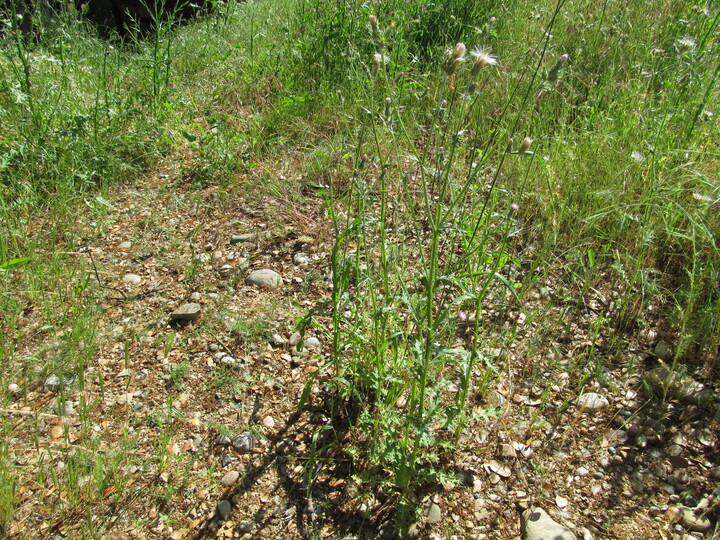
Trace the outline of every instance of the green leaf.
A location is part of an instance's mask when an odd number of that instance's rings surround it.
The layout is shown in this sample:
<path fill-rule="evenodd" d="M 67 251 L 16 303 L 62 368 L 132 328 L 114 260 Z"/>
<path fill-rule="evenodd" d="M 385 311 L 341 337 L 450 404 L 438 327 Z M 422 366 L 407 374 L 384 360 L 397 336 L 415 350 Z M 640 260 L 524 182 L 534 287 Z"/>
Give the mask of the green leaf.
<path fill-rule="evenodd" d="M 95 200 L 101 204 L 109 208 L 113 208 L 114 206 L 113 204 L 103 197 L 99 195 L 95 197 Z"/>
<path fill-rule="evenodd" d="M 11 260 L 6 262 L 0 263 L 0 271 L 9 271 L 26 265 L 30 263 L 32 259 L 28 257 L 22 257 L 24 258 L 19 258 Z"/>

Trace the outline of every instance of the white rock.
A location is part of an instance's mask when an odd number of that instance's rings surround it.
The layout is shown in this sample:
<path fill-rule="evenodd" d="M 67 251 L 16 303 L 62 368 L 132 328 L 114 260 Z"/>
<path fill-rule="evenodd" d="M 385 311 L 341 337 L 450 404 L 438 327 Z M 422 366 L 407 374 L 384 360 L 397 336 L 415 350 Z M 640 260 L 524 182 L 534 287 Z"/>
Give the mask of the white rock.
<path fill-rule="evenodd" d="M 14 383 L 10 383 L 7 388 L 8 392 L 12 395 L 17 395 L 20 391 L 20 386 Z"/>
<path fill-rule="evenodd" d="M 255 270 L 248 275 L 246 279 L 247 283 L 252 285 L 270 288 L 277 288 L 283 285 L 282 277 L 275 271 L 268 269 L 262 269 L 260 270 Z"/>
<path fill-rule="evenodd" d="M 522 515 L 522 526 L 523 540 L 577 540 L 575 533 L 553 521 L 543 509 L 536 507 L 524 511 Z"/>
<path fill-rule="evenodd" d="M 263 425 L 269 429 L 270 429 L 274 428 L 275 424 L 275 423 L 274 419 L 270 416 L 266 416 L 263 420 Z"/>
<path fill-rule="evenodd" d="M 577 405 L 579 410 L 582 410 L 592 412 L 601 410 L 609 406 L 609 401 L 604 396 L 591 392 L 581 395 L 577 400 Z"/>
<path fill-rule="evenodd" d="M 125 283 L 133 285 L 138 285 L 142 282 L 142 278 L 138 275 L 134 274 L 127 274 L 123 276 L 122 281 Z"/>

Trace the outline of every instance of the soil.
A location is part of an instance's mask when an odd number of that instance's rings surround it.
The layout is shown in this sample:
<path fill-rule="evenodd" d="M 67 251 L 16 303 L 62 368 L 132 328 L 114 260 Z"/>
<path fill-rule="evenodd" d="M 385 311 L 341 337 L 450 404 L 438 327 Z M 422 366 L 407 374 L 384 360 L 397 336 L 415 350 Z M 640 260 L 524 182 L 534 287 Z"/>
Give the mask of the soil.
<path fill-rule="evenodd" d="M 387 486 L 391 471 L 373 467 L 352 451 L 363 446 L 363 433 L 330 412 L 324 390 L 331 345 L 323 331 L 310 327 L 304 337 L 317 336 L 321 348 L 294 352 L 289 342 L 301 318 L 329 295 L 332 230 L 320 196 L 310 188 L 302 196 L 248 192 L 234 192 L 218 187 L 195 186 L 185 178 L 186 164 L 175 156 L 145 178 L 106 197 L 111 206 L 95 205 L 78 216 L 73 257 L 91 276 L 82 297 L 101 311 L 94 339 L 97 349 L 84 371 L 83 389 L 74 381 L 62 393 L 74 410 L 58 415 L 59 395 L 43 390 L 44 378 L 15 381 L 29 389 L 1 412 L 12 428 L 6 433 L 7 451 L 17 474 L 17 506 L 9 533 L 12 538 L 76 538 L 98 529 L 100 538 L 394 538 L 398 498 Z M 570 280 L 552 274 L 526 294 L 525 311 L 499 307 L 485 314 L 517 332 L 511 347 L 491 351 L 495 371 L 480 370 L 469 403 L 477 414 L 457 442 L 439 452 L 447 480 L 408 495 L 419 507 L 412 534 L 432 538 L 521 538 L 521 511 L 537 504 L 581 538 L 685 538 L 689 524 L 680 518 L 678 505 L 696 507 L 711 520 L 711 529 L 694 537 L 712 538 L 718 514 L 718 417 L 715 403 L 691 404 L 650 392 L 645 375 L 658 364 L 651 352 L 663 333 L 653 313 L 645 313 L 643 325 L 654 333 L 616 334 L 606 327 L 595 333 L 597 314 L 611 316 L 618 293 L 611 283 L 594 288 L 576 302 L 563 296 Z M 50 317 L 29 305 L 15 338 L 22 345 L 7 362 L 16 367 L 23 357 L 33 356 L 54 337 L 42 329 Z M 261 289 L 244 282 L 249 269 L 274 269 L 284 280 L 278 289 Z M 191 300 L 201 303 L 201 317 L 186 323 L 171 322 L 171 312 Z M 596 413 L 577 409 L 579 393 L 599 392 L 610 404 Z M 225 445 L 241 433 L 251 433 L 255 446 L 249 451 Z M 92 457 L 114 472 L 98 481 Z M 250 242 L 231 243 L 233 234 L 262 233 Z M 238 471 L 239 479 L 226 487 L 221 481 L 228 471 Z M 122 282 L 127 273 L 141 276 L 139 285 Z M 319 311 L 315 321 L 329 329 L 327 314 Z M 303 267 L 293 263 L 298 252 L 310 259 Z M 48 230 L 50 223 L 37 223 L 36 235 Z M 308 402 L 299 407 L 307 384 Z"/>

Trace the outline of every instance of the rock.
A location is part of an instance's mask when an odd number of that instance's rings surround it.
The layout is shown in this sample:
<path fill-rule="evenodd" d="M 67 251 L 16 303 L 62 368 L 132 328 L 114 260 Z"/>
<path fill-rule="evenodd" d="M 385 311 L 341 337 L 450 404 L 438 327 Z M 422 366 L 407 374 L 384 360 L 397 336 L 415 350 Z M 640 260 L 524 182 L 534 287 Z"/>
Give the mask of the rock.
<path fill-rule="evenodd" d="M 53 374 L 48 377 L 45 382 L 42 389 L 46 392 L 56 393 L 60 391 L 61 387 L 62 386 L 66 387 L 70 385 L 75 381 L 75 377 L 71 376 L 63 377 L 62 384 L 60 379 L 57 375 Z"/>
<path fill-rule="evenodd" d="M 268 269 L 262 269 L 260 270 L 256 270 L 252 272 L 247 276 L 246 280 L 248 284 L 268 288 L 277 288 L 283 285 L 282 277 L 275 271 Z"/>
<path fill-rule="evenodd" d="M 527 510 L 522 513 L 521 527 L 523 540 L 578 540 L 573 532 L 553 521 L 543 509 L 536 507 Z"/>
<path fill-rule="evenodd" d="M 228 518 L 232 510 L 230 501 L 225 500 L 221 500 L 217 505 L 217 515 L 223 520 Z"/>
<path fill-rule="evenodd" d="M 123 250 L 128 249 L 132 247 L 132 243 L 129 241 L 124 241 L 117 245 L 118 249 L 122 249 Z"/>
<path fill-rule="evenodd" d="M 197 303 L 186 303 L 181 306 L 174 311 L 171 315 L 171 321 L 193 321 L 199 318 L 201 311 L 201 305 Z"/>
<path fill-rule="evenodd" d="M 598 394 L 590 392 L 582 395 L 577 399 L 577 405 L 579 410 L 584 411 L 592 412 L 601 410 L 609 406 L 609 401 L 605 397 Z"/>
<path fill-rule="evenodd" d="M 231 244 L 235 244 L 243 242 L 249 242 L 256 241 L 266 236 L 268 234 L 265 232 L 255 232 L 253 233 L 247 233 L 236 235 L 232 235 L 230 242 Z"/>
<path fill-rule="evenodd" d="M 505 414 L 508 410 L 510 405 L 508 401 L 501 393 L 496 390 L 491 390 L 487 396 L 488 404 L 500 411 L 500 414 Z"/>
<path fill-rule="evenodd" d="M 201 299 L 201 294 L 198 292 L 193 292 L 190 296 L 190 300 L 193 302 L 199 302 Z"/>
<path fill-rule="evenodd" d="M 274 419 L 270 416 L 266 416 L 263 420 L 262 422 L 263 424 L 266 428 L 271 429 L 275 427 L 275 423 Z"/>
<path fill-rule="evenodd" d="M 248 432 L 244 432 L 235 437 L 233 442 L 233 446 L 237 449 L 244 452 L 250 452 L 254 447 L 254 437 L 252 433 Z"/>
<path fill-rule="evenodd" d="M 286 341 L 280 334 L 274 333 L 271 337 L 270 341 L 272 345 L 280 347 L 284 345 Z"/>
<path fill-rule="evenodd" d="M 223 467 L 225 467 L 234 462 L 238 460 L 239 459 L 235 457 L 228 454 L 224 454 L 222 458 L 221 463 Z"/>
<path fill-rule="evenodd" d="M 231 445 L 232 443 L 231 439 L 227 436 L 222 434 L 220 434 L 216 437 L 215 441 L 217 445 L 225 447 Z"/>
<path fill-rule="evenodd" d="M 138 285 L 142 282 L 142 278 L 138 275 L 134 274 L 127 274 L 123 276 L 122 281 L 127 284 L 134 285 Z"/>
<path fill-rule="evenodd" d="M 226 487 L 229 487 L 236 483 L 240 476 L 238 471 L 231 470 L 226 473 L 221 480 L 221 484 Z"/>
<path fill-rule="evenodd" d="M 294 347 L 300 342 L 301 338 L 301 333 L 299 332 L 294 332 L 289 339 L 289 346 Z"/>
<path fill-rule="evenodd" d="M 697 515 L 691 508 L 685 507 L 680 507 L 680 520 L 682 525 L 688 530 L 698 532 L 708 532 L 712 527 L 712 522 L 702 512 Z"/>
<path fill-rule="evenodd" d="M 253 530 L 254 526 L 253 522 L 247 521 L 243 521 L 238 524 L 238 531 L 242 533 L 249 533 Z"/>
<path fill-rule="evenodd" d="M 301 253 L 296 253 L 293 257 L 293 263 L 298 266 L 306 266 L 310 263 L 310 259 L 305 255 Z"/>
<path fill-rule="evenodd" d="M 441 508 L 436 503 L 432 503 L 429 507 L 426 513 L 426 519 L 427 523 L 431 524 L 435 524 L 440 522 L 442 518 Z"/>
<path fill-rule="evenodd" d="M 708 403 L 713 400 L 714 394 L 711 389 L 689 377 L 681 375 L 679 372 L 674 372 L 665 366 L 659 366 L 647 374 L 645 378 L 647 382 L 654 391 L 660 394 L 667 394 L 684 402 L 693 405 L 700 405 Z"/>
<path fill-rule="evenodd" d="M 14 396 L 20 393 L 20 386 L 14 383 L 12 383 L 8 385 L 7 389 L 10 394 Z"/>
<path fill-rule="evenodd" d="M 320 348 L 320 342 L 318 338 L 314 337 L 308 337 L 304 342 L 304 347 L 308 349 L 312 350 Z"/>
<path fill-rule="evenodd" d="M 654 347 L 653 353 L 656 357 L 665 362 L 671 362 L 673 359 L 674 353 L 672 345 L 666 342 L 662 341 Z"/>

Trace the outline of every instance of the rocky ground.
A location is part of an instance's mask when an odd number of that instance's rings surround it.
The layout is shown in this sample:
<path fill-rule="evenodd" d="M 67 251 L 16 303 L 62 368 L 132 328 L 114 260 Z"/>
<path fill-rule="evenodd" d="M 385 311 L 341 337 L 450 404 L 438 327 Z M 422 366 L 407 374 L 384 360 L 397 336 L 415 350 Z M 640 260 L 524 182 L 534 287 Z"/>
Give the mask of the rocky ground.
<path fill-rule="evenodd" d="M 297 409 L 309 375 L 321 368 L 330 350 L 323 329 L 308 329 L 298 353 L 297 320 L 329 293 L 331 230 L 318 195 L 232 195 L 218 187 L 197 187 L 183 180 L 183 166 L 169 162 L 147 178 L 110 196 L 106 210 L 78 216 L 79 251 L 74 255 L 92 275 L 84 294 L 103 311 L 95 337 L 98 349 L 82 378 L 45 374 L 38 380 L 16 380 L 8 390 L 16 395 L 3 412 L 8 454 L 17 476 L 18 504 L 9 536 L 32 538 L 75 538 L 96 526 L 105 538 L 393 538 L 392 499 L 357 480 L 347 448 L 358 441 L 351 429 L 319 451 L 331 431 L 318 377 L 306 407 Z M 557 293 L 566 285 L 559 276 L 547 278 L 526 295 L 526 313 L 496 312 L 518 328 L 511 348 L 494 351 L 496 374 L 470 401 L 478 412 L 492 406 L 499 414 L 472 422 L 455 448 L 443 454 L 450 481 L 415 495 L 423 513 L 410 535 L 431 538 L 619 538 L 715 538 L 720 504 L 719 399 L 712 387 L 688 376 L 674 378 L 663 366 L 672 356 L 672 341 L 650 311 L 640 337 L 623 336 L 622 354 L 605 354 L 613 335 L 594 331 L 595 314 L 612 312 L 616 291 L 597 288 L 575 303 Z M 29 308 L 16 336 L 23 344 L 8 361 L 11 366 L 24 357 L 42 357 L 55 336 L 43 329 L 49 315 Z M 92 464 L 77 467 L 79 457 L 114 469 L 114 480 L 97 481 Z M 306 480 L 310 463 L 314 472 L 311 487 Z M 593 370 L 582 363 L 602 359 Z M 72 495 L 73 485 L 89 486 Z M 38 222 L 37 235 L 47 228 Z"/>

